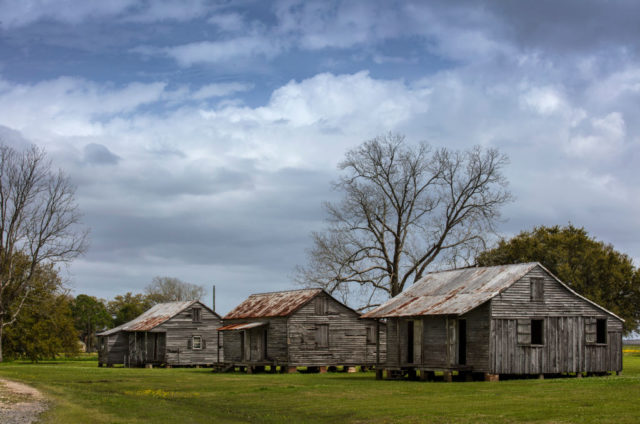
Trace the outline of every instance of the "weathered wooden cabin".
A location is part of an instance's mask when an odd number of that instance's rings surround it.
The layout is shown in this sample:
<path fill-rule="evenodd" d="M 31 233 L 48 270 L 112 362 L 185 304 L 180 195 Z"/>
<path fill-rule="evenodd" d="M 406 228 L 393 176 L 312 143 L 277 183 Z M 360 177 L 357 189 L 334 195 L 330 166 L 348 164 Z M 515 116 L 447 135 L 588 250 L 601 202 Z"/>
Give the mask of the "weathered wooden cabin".
<path fill-rule="evenodd" d="M 127 366 L 151 366 L 155 365 L 178 366 L 211 365 L 222 360 L 222 350 L 218 346 L 219 341 L 217 331 L 222 322 L 221 317 L 199 301 L 187 301 L 157 304 L 141 315 L 129 322 L 98 334 L 99 342 L 99 366 L 106 365 L 123 364 Z"/>
<path fill-rule="evenodd" d="M 224 356 L 227 366 L 243 366 L 250 371 L 260 369 L 267 365 L 274 367 L 280 366 L 282 371 L 292 371 L 297 367 L 315 367 L 322 372 L 329 366 L 373 366 L 379 361 L 385 361 L 385 326 L 375 320 L 361 319 L 359 313 L 338 301 L 322 289 L 304 289 L 251 295 L 223 318 L 224 326 L 218 329 L 224 336 Z"/>
<path fill-rule="evenodd" d="M 464 373 L 483 373 L 486 380 L 498 380 L 500 375 L 557 375 L 565 373 L 603 373 L 622 370 L 622 319 L 600 306 L 576 293 L 537 262 L 513 265 L 469 268 L 428 274 L 406 291 L 367 313 L 362 317 L 387 319 L 387 351 L 385 367 L 388 375 L 416 375 L 418 370 L 422 379 L 432 378 L 435 371 L 444 371 L 445 379 L 450 380 L 452 371 Z"/>

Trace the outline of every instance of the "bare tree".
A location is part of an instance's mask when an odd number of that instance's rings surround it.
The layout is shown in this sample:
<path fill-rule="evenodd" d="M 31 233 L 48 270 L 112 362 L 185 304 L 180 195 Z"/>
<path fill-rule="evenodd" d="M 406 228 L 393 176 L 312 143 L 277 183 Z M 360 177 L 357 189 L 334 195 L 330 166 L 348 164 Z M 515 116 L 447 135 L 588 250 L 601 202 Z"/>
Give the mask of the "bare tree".
<path fill-rule="evenodd" d="M 22 152 L 0 143 L 0 225 L 1 229 L 0 246 L 0 363 L 2 359 L 2 330 L 15 322 L 34 288 L 37 271 L 40 266 L 53 266 L 71 261 L 86 250 L 88 231 L 79 227 L 80 215 L 75 200 L 75 188 L 63 171 L 54 171 L 44 151 L 34 145 Z"/>
<path fill-rule="evenodd" d="M 306 266 L 297 268 L 295 278 L 300 284 L 322 287 L 346 300 L 356 293 L 359 297 L 358 302 L 364 309 L 402 292 L 408 283 L 412 284 L 437 264 L 467 263 L 477 249 L 484 246 L 487 235 L 493 233 L 495 222 L 499 219 L 501 206 L 512 199 L 501 171 L 508 159 L 496 150 L 477 147 L 462 152 L 443 149 L 435 150 L 426 144 L 412 146 L 405 143 L 404 136 L 391 133 L 368 141 L 348 153 L 338 168 L 344 172 L 333 187 L 345 194 L 340 202 L 324 204 L 328 215 L 328 226 L 325 231 L 312 233 L 313 246 L 308 253 L 309 262 Z"/>
<path fill-rule="evenodd" d="M 169 277 L 154 277 L 151 283 L 145 289 L 148 300 L 153 304 L 167 302 L 182 301 L 199 300 L 205 295 L 205 289 L 201 286 L 183 281 L 177 278 Z"/>

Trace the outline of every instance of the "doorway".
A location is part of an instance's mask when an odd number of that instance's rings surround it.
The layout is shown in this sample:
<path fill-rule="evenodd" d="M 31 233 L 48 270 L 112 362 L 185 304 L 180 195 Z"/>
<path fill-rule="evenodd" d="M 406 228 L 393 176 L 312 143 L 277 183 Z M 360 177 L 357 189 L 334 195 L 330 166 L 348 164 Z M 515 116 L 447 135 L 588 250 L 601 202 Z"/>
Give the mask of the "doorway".
<path fill-rule="evenodd" d="M 410 364 L 414 363 L 414 321 L 410 320 L 411 321 L 407 321 L 407 355 L 406 362 Z"/>
<path fill-rule="evenodd" d="M 467 361 L 467 327 L 465 318 L 458 320 L 458 363 L 461 365 L 466 365 Z"/>

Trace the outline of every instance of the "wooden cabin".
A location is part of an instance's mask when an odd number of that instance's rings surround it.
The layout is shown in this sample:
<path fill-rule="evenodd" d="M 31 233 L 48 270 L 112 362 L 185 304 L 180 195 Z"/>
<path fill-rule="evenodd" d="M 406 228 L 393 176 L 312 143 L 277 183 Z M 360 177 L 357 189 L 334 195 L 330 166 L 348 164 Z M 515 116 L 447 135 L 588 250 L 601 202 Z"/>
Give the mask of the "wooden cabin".
<path fill-rule="evenodd" d="M 388 376 L 407 374 L 414 376 L 420 371 L 420 378 L 431 379 L 436 371 L 443 371 L 446 380 L 450 380 L 452 371 L 457 371 L 471 377 L 476 373 L 483 373 L 486 380 L 498 380 L 500 375 L 536 375 L 540 377 L 572 373 L 581 377 L 583 372 L 598 374 L 622 370 L 622 334 L 623 320 L 611 312 L 578 294 L 538 263 L 526 263 L 513 265 L 469 268 L 428 274 L 406 291 L 367 313 L 362 317 L 387 320 L 387 351 L 385 367 Z"/>
<path fill-rule="evenodd" d="M 218 329 L 224 336 L 224 356 L 227 367 L 240 366 L 250 371 L 270 366 L 272 370 L 279 365 L 282 371 L 292 371 L 297 367 L 312 367 L 322 372 L 329 366 L 373 366 L 384 360 L 385 343 L 384 326 L 375 320 L 361 319 L 359 313 L 338 301 L 322 289 L 304 289 L 251 295 L 223 318 L 224 326 Z"/>
<path fill-rule="evenodd" d="M 199 301 L 187 301 L 157 304 L 141 315 L 131 321 L 109 330 L 97 334 L 99 341 L 99 366 L 106 365 L 123 364 L 130 367 L 159 365 L 170 366 L 188 366 L 211 365 L 222 360 L 222 349 L 218 348 L 217 328 L 222 324 L 220 316 Z"/>

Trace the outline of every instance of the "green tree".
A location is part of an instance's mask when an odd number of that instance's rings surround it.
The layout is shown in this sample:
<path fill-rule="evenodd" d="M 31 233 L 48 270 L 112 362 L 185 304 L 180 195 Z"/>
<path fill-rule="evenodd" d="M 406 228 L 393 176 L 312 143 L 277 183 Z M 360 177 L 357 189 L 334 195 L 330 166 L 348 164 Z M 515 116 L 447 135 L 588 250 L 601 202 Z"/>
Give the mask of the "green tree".
<path fill-rule="evenodd" d="M 137 317 L 151 307 L 152 305 L 146 296 L 142 294 L 134 294 L 128 292 L 124 295 L 118 295 L 113 300 L 108 302 L 107 306 L 107 310 L 113 318 L 113 325 L 118 326 L 127 322 Z"/>
<path fill-rule="evenodd" d="M 169 277 L 154 277 L 151 283 L 145 288 L 146 296 L 150 303 L 155 304 L 167 302 L 199 300 L 205 295 L 205 289 L 201 286 L 183 281 L 177 278 Z"/>
<path fill-rule="evenodd" d="M 529 262 L 539 262 L 578 293 L 610 310 L 625 320 L 624 328 L 627 334 L 637 328 L 640 321 L 640 271 L 635 268 L 630 257 L 615 250 L 612 245 L 598 241 L 588 235 L 585 229 L 570 225 L 563 227 L 555 226 L 551 227 L 539 226 L 530 231 L 524 231 L 509 240 L 501 240 L 496 248 L 480 253 L 477 258 L 478 265 L 485 266 Z"/>
<path fill-rule="evenodd" d="M 71 307 L 75 326 L 88 351 L 93 351 L 96 331 L 112 325 L 112 319 L 103 300 L 98 300 L 97 298 L 83 294 L 79 294 L 72 302 Z"/>
<path fill-rule="evenodd" d="M 59 354 L 63 353 L 71 355 L 78 353 L 78 344 L 71 311 L 71 301 L 69 297 L 62 293 L 62 282 L 52 265 L 37 267 L 30 288 L 31 293 L 21 307 L 21 311 L 13 325 L 6 328 L 3 335 L 6 356 L 13 358 L 26 358 L 35 361 L 50 358 L 54 358 Z"/>
<path fill-rule="evenodd" d="M 24 150 L 17 150 L 0 142 L 0 362 L 2 362 L 2 351 L 3 331 L 15 323 L 18 319 L 23 307 L 27 305 L 37 290 L 36 273 L 39 267 L 69 262 L 85 251 L 87 244 L 87 231 L 79 227 L 80 216 L 75 199 L 75 188 L 67 176 L 61 171 L 54 170 L 44 151 L 34 146 Z"/>

